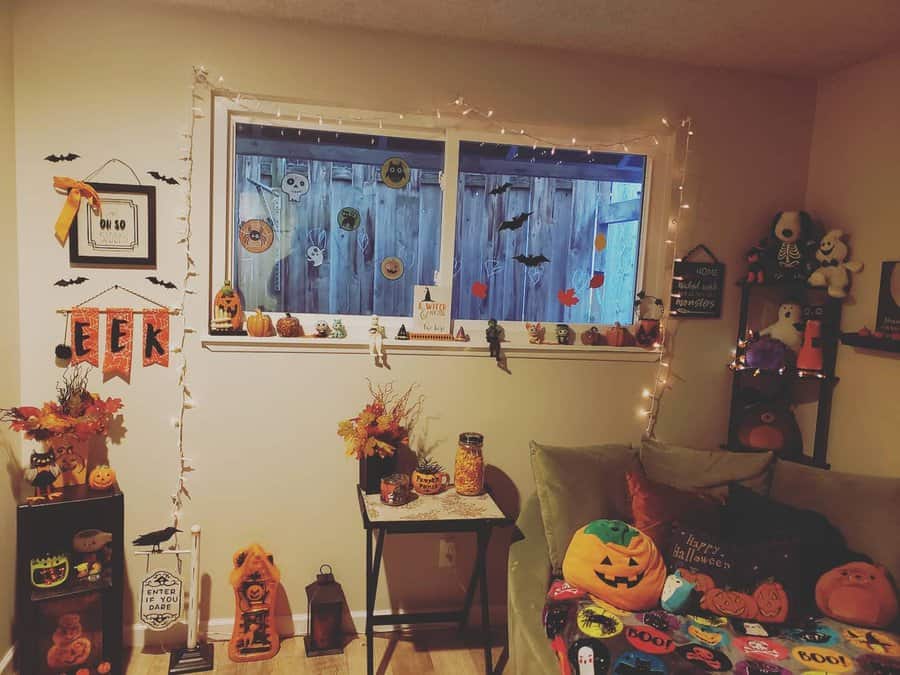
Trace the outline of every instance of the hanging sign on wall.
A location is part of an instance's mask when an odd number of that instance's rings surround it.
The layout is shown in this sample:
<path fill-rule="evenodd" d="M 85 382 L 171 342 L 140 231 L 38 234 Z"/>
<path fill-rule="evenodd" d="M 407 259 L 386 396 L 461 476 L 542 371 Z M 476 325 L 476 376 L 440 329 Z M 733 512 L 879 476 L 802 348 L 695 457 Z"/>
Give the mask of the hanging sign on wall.
<path fill-rule="evenodd" d="M 721 314 L 725 267 L 705 245 L 700 244 L 688 252 L 684 257 L 675 261 L 671 290 L 670 315 L 681 318 L 719 318 Z M 697 262 L 688 260 L 697 250 L 702 250 L 711 258 L 712 262 Z"/>
<path fill-rule="evenodd" d="M 447 289 L 436 286 L 430 286 L 414 285 L 414 326 L 416 331 L 434 334 L 450 334 L 450 304 Z"/>
<path fill-rule="evenodd" d="M 886 333 L 900 333 L 900 261 L 884 261 L 882 267 L 877 313 L 876 330 Z"/>
<path fill-rule="evenodd" d="M 180 619 L 182 608 L 182 581 L 177 575 L 165 570 L 156 570 L 147 575 L 141 583 L 140 610 L 140 620 L 151 630 L 162 631 L 167 629 Z"/>

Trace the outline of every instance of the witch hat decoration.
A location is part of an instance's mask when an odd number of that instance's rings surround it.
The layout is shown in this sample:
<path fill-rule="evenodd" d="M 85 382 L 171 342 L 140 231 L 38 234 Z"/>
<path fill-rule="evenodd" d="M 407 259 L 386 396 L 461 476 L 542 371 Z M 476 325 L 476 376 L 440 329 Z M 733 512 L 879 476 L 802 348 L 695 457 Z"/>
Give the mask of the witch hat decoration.
<path fill-rule="evenodd" d="M 406 328 L 405 329 L 405 324 L 401 324 L 396 336 L 396 340 L 409 340 L 410 338 Z"/>

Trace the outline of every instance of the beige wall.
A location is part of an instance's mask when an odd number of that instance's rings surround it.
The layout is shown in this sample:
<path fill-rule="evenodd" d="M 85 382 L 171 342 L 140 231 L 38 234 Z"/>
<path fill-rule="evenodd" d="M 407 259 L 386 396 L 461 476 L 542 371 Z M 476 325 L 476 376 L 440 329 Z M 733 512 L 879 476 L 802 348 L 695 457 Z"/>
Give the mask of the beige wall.
<path fill-rule="evenodd" d="M 13 81 L 12 6 L 0 3 L 0 242 L 0 314 L 5 318 L 4 329 L 0 331 L 0 407 L 13 405 L 19 400 L 19 332 L 14 328 L 18 320 L 18 276 L 16 234 L 16 212 Z M 11 629 L 14 600 L 13 584 L 14 573 L 15 507 L 9 476 L 17 476 L 18 470 L 2 472 L 3 478 L 0 482 L 0 541 L 7 542 L 7 554 L 0 557 L 0 658 L 7 651 L 11 643 Z M 2 427 L 0 431 L 0 461 L 5 467 L 8 463 L 17 461 L 19 444 L 15 434 Z"/>
<path fill-rule="evenodd" d="M 774 210 L 803 202 L 815 90 L 814 82 L 608 60 L 559 52 L 543 52 L 154 9 L 124 9 L 117 3 L 87 0 L 73 13 L 66 3 L 34 0 L 16 4 L 16 47 L 16 95 L 22 303 L 29 307 L 29 320 L 21 325 L 24 400 L 38 401 L 52 394 L 57 373 L 50 355 L 63 325 L 53 308 L 78 301 L 115 280 L 169 301 L 175 298 L 143 281 L 144 272 L 87 270 L 91 283 L 65 290 L 53 289 L 50 281 L 67 272 L 67 254 L 53 239 L 51 228 L 61 201 L 50 189 L 54 170 L 83 175 L 113 155 L 127 160 L 141 173 L 154 168 L 178 176 L 179 132 L 186 128 L 192 64 L 204 63 L 230 85 L 258 92 L 362 108 L 405 111 L 433 108 L 461 93 L 525 124 L 546 123 L 570 128 L 630 124 L 657 129 L 659 116 L 693 115 L 697 131 L 691 169 L 693 221 L 682 231 L 682 249 L 704 241 L 728 264 L 728 298 L 722 320 L 683 322 L 673 367 L 677 379 L 658 431 L 675 440 L 713 447 L 724 440 L 730 377 L 725 367 L 732 347 L 738 296 L 735 288 L 746 243 L 762 235 Z M 639 440 L 643 425 L 635 413 L 653 371 L 645 364 L 511 359 L 511 376 L 499 372 L 487 358 L 395 356 L 391 372 L 376 371 L 363 355 L 224 354 L 201 351 L 195 338 L 188 351 L 189 376 L 198 405 L 186 422 L 186 453 L 195 460 L 184 521 L 204 526 L 203 572 L 210 576 L 211 617 L 229 617 L 234 609 L 226 579 L 233 550 L 256 539 L 272 549 L 281 567 L 291 613 L 306 611 L 303 589 L 323 561 L 332 563 L 355 611 L 363 608 L 363 535 L 353 491 L 356 464 L 344 458 L 334 424 L 364 402 L 366 376 L 378 381 L 419 382 L 426 397 L 427 438 L 440 460 L 450 464 L 458 431 L 475 428 L 487 434 L 486 450 L 507 505 L 513 508 L 533 491 L 527 445 L 531 438 L 563 444 Z M 127 436 L 110 454 L 126 494 L 128 536 L 166 524 L 176 472 L 175 433 L 169 421 L 177 412 L 176 372 L 135 368 L 131 385 L 110 381 L 102 391 L 124 398 Z M 457 595 L 467 573 L 465 549 L 458 570 L 438 569 L 436 539 L 399 539 L 387 545 L 388 589 L 395 606 L 441 606 Z M 159 185 L 159 277 L 178 278 L 184 268 L 176 238 L 179 189 Z M 201 181 L 194 196 L 201 288 L 207 285 L 208 192 Z M 504 535 L 492 551 L 494 603 L 504 604 Z M 73 165 L 51 166 L 39 159 L 50 152 L 71 151 L 84 157 Z M 205 296 L 188 307 L 189 321 L 200 327 L 207 316 Z M 136 588 L 144 564 L 128 560 L 131 587 Z M 76 62 L 78 75 L 64 79 L 61 67 Z M 128 180 L 128 174 L 112 171 L 106 180 Z"/>
<path fill-rule="evenodd" d="M 829 227 L 840 227 L 848 233 L 853 258 L 867 265 L 862 274 L 854 275 L 852 297 L 844 306 L 843 329 L 851 332 L 865 325 L 873 329 L 876 311 L 881 261 L 900 259 L 900 203 L 896 198 L 900 166 L 900 128 L 896 112 L 900 109 L 900 53 L 841 71 L 819 82 L 806 206 Z M 895 392 L 900 378 L 900 359 L 896 355 L 864 351 L 841 345 L 837 365 L 841 380 L 835 392 L 829 449 L 829 456 L 835 469 L 864 473 L 900 476 L 897 426 L 900 404 Z"/>

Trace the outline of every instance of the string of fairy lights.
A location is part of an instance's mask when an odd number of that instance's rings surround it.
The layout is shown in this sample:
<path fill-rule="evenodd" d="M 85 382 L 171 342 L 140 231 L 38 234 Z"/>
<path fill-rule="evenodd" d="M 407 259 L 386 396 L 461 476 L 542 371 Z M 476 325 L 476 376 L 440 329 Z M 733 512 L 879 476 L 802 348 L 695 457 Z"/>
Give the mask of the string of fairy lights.
<path fill-rule="evenodd" d="M 554 138 L 502 119 L 493 108 L 476 105 L 462 96 L 455 96 L 445 107 L 404 113 L 381 113 L 365 115 L 331 115 L 324 113 L 296 112 L 296 121 L 316 126 L 343 127 L 345 123 L 381 129 L 406 119 L 407 115 L 430 115 L 436 122 L 448 116 L 461 123 L 472 121 L 508 137 L 510 144 L 531 145 L 533 151 L 549 147 L 549 155 L 554 156 L 558 149 L 581 150 L 589 157 L 595 152 L 616 151 L 627 153 L 660 145 L 659 135 L 676 134 L 676 160 L 681 159 L 674 173 L 673 213 L 668 222 L 666 246 L 672 255 L 672 269 L 676 260 L 677 234 L 681 221 L 690 208 L 687 198 L 688 163 L 694 131 L 692 118 L 688 117 L 673 123 L 663 116 L 659 133 L 644 133 L 614 140 L 578 137 Z M 288 117 L 283 112 L 284 103 L 274 99 L 263 99 L 225 86 L 225 77 L 211 78 L 206 66 L 194 66 L 191 90 L 191 114 L 189 127 L 181 136 L 186 142 L 178 159 L 185 163 L 185 171 L 180 177 L 185 186 L 184 211 L 177 219 L 184 225 L 177 243 L 184 247 L 185 266 L 180 303 L 176 308 L 183 321 L 183 327 L 178 344 L 173 350 L 180 358 L 178 385 L 180 393 L 180 409 L 173 423 L 177 430 L 178 477 L 171 499 L 173 526 L 177 528 L 181 520 L 184 497 L 189 497 L 186 475 L 194 467 L 185 453 L 184 425 L 187 411 L 196 406 L 188 380 L 188 361 L 186 349 L 189 337 L 197 332 L 189 323 L 185 310 L 189 297 L 197 292 L 190 284 L 199 275 L 192 251 L 193 182 L 195 157 L 195 137 L 199 120 L 207 117 L 205 110 L 212 96 L 223 96 L 242 109 L 280 119 Z M 655 345 L 658 357 L 653 383 L 641 392 L 646 404 L 639 409 L 639 416 L 646 417 L 645 438 L 653 438 L 663 396 L 672 388 L 670 370 L 673 353 L 667 329 L 669 313 L 664 313 L 660 321 L 660 339 Z"/>

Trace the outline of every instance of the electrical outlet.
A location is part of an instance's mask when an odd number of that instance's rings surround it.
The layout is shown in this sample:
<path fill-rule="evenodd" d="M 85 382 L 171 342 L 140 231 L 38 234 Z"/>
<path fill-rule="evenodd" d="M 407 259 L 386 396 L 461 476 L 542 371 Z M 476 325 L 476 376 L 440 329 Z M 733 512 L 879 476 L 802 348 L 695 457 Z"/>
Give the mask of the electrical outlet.
<path fill-rule="evenodd" d="M 438 566 L 441 568 L 451 568 L 456 566 L 456 545 L 455 541 L 448 539 L 441 539 L 439 543 L 439 557 Z"/>

